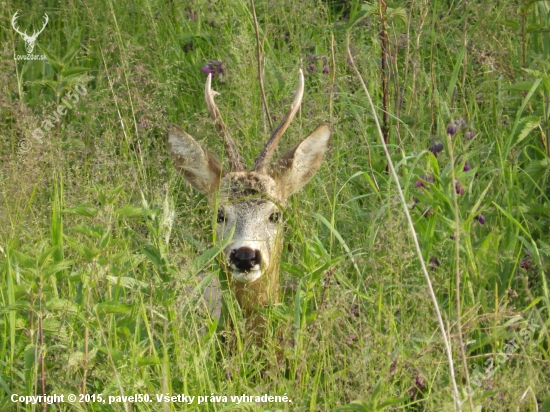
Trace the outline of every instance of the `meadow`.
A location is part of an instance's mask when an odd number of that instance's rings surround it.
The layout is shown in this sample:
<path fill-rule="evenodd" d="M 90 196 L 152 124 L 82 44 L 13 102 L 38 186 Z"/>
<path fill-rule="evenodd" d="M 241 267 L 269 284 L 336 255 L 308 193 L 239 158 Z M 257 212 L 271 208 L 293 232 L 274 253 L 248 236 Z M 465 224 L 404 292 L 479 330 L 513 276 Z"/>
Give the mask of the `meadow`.
<path fill-rule="evenodd" d="M 550 411 L 550 239 L 550 3 L 530 0 L 237 0 L 31 1 L 0 1 L 0 410 L 13 411 L 459 411 Z M 205 197 L 189 187 L 175 170 L 166 146 L 166 126 L 176 123 L 222 158 L 223 149 L 204 102 L 205 75 L 212 72 L 218 106 L 248 166 L 292 102 L 300 67 L 306 76 L 302 107 L 280 143 L 280 154 L 325 122 L 333 128 L 331 148 L 314 179 L 290 199 L 285 215 L 285 244 L 281 261 L 281 303 L 264 311 L 269 327 L 263 346 L 247 338 L 239 308 L 227 292 L 235 330 L 219 331 L 217 320 L 209 316 L 201 293 L 220 272 L 219 243 L 212 231 L 213 216 Z M 19 32 L 39 32 L 32 53 Z M 25 396 L 63 395 L 63 401 L 47 403 Z M 232 350 L 222 340 L 229 332 L 236 342 Z M 259 71 L 266 98 L 262 103 Z M 29 54 L 46 57 L 25 60 Z"/>

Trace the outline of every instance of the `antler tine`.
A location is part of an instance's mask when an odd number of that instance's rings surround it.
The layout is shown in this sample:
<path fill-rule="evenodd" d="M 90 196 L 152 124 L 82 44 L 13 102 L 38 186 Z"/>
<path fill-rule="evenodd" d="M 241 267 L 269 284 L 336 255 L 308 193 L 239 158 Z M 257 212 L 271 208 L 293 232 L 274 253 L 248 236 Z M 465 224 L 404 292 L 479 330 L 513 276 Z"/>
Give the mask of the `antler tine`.
<path fill-rule="evenodd" d="M 47 14 L 45 14 L 45 21 L 41 30 L 37 32 L 37 33 L 33 31 L 33 37 L 36 36 L 38 36 L 45 28 L 49 20 L 49 18 Z"/>
<path fill-rule="evenodd" d="M 267 168 L 281 137 L 284 133 L 293 119 L 300 107 L 304 91 L 304 78 L 302 70 L 300 68 L 299 73 L 298 89 L 295 94 L 295 98 L 288 111 L 277 127 L 275 128 L 260 155 L 256 158 L 254 170 L 264 174 Z"/>
<path fill-rule="evenodd" d="M 211 89 L 211 80 L 212 76 L 209 72 L 207 79 L 205 89 L 205 97 L 208 108 L 215 125 L 216 129 L 222 138 L 224 143 L 226 153 L 230 162 L 232 172 L 233 171 L 240 171 L 244 170 L 244 164 L 238 152 L 236 145 L 228 132 L 223 121 L 219 110 L 214 101 L 214 97 L 219 94 L 219 93 Z"/>
<path fill-rule="evenodd" d="M 18 17 L 18 11 L 16 11 L 12 18 L 12 26 L 16 32 L 22 36 L 26 36 L 26 30 L 25 33 L 22 33 L 16 25 L 16 21 Z"/>

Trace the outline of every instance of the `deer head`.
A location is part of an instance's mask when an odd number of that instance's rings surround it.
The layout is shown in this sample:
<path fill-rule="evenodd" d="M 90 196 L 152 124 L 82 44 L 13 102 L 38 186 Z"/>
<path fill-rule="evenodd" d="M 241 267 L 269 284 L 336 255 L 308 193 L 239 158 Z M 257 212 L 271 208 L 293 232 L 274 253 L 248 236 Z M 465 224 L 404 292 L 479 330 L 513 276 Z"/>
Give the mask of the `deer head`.
<path fill-rule="evenodd" d="M 207 79 L 205 89 L 206 102 L 217 131 L 221 135 L 229 162 L 229 170 L 224 169 L 219 160 L 204 147 L 178 126 L 173 125 L 168 128 L 169 149 L 177 169 L 183 173 L 184 179 L 200 192 L 208 196 L 209 202 L 216 216 L 214 225 L 219 239 L 224 239 L 234 227 L 233 238 L 223 252 L 222 264 L 244 314 L 251 315 L 255 309 L 278 301 L 279 281 L 279 261 L 282 248 L 282 233 L 283 209 L 287 198 L 305 185 L 320 167 L 331 135 L 330 127 L 325 124 L 320 126 L 296 146 L 285 153 L 275 162 L 270 162 L 280 139 L 299 109 L 304 91 L 304 77 L 300 69 L 298 88 L 290 108 L 278 126 L 274 130 L 251 170 L 246 172 L 243 162 L 214 102 L 214 97 L 219 94 L 211 89 L 211 75 Z"/>
<path fill-rule="evenodd" d="M 22 33 L 16 25 L 16 21 L 18 17 L 18 11 L 13 15 L 11 23 L 13 28 L 16 32 L 22 36 L 25 43 L 25 47 L 28 54 L 32 54 L 38 36 L 44 29 L 48 23 L 49 19 L 47 14 L 44 15 L 45 20 L 43 26 L 37 33 L 35 30 L 31 36 L 27 35 L 26 31 Z"/>

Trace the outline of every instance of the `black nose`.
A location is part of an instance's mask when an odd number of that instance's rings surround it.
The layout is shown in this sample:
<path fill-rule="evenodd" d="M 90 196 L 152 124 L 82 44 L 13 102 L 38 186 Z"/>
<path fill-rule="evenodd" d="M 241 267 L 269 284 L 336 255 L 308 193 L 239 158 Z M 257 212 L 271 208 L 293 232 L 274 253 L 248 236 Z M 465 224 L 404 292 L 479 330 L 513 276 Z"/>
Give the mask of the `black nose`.
<path fill-rule="evenodd" d="M 230 260 L 233 265 L 239 270 L 245 272 L 250 270 L 256 265 L 260 265 L 261 261 L 261 256 L 259 250 L 255 250 L 249 247 L 244 246 L 230 252 Z"/>

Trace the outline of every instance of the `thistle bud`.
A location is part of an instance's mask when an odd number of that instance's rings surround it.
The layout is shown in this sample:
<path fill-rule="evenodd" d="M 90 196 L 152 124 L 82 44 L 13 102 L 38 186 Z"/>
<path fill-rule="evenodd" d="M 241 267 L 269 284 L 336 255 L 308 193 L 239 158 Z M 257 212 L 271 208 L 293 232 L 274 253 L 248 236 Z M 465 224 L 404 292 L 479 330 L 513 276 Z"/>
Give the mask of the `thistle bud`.
<path fill-rule="evenodd" d="M 416 386 L 420 389 L 424 389 L 426 386 L 426 381 L 421 375 L 417 375 L 416 378 Z"/>
<path fill-rule="evenodd" d="M 455 186 L 456 193 L 459 195 L 463 195 L 464 193 L 464 189 L 461 183 L 457 180 Z"/>
<path fill-rule="evenodd" d="M 427 188 L 427 186 L 423 183 L 425 182 L 430 183 L 434 183 L 434 178 L 432 175 L 428 174 L 424 174 L 420 176 L 419 180 L 417 180 L 416 185 L 416 187 L 420 187 Z"/>
<path fill-rule="evenodd" d="M 485 221 L 484 215 L 482 214 L 480 214 L 474 217 L 474 219 L 480 223 L 482 225 L 484 225 Z"/>

